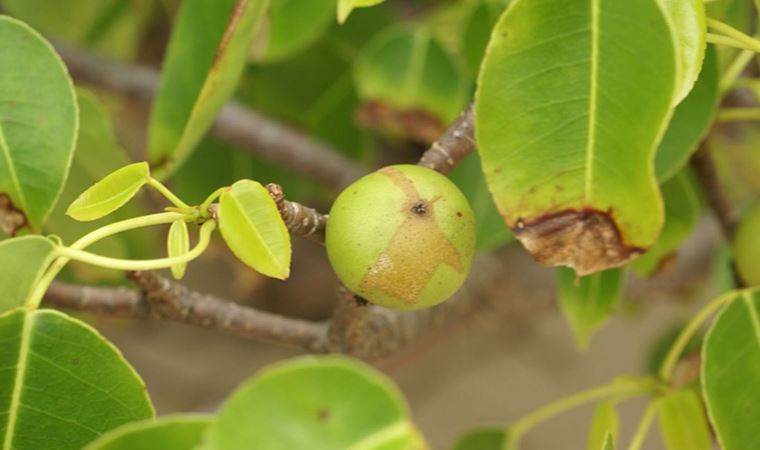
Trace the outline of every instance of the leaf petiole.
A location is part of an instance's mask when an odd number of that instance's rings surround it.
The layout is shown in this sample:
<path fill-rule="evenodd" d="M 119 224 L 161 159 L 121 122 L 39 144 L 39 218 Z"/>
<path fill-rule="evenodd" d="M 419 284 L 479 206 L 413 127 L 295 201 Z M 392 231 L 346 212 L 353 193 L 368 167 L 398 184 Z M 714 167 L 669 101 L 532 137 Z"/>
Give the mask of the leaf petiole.
<path fill-rule="evenodd" d="M 102 267 L 118 270 L 153 270 L 169 268 L 175 265 L 189 262 L 201 255 L 207 248 L 210 242 L 210 237 L 216 226 L 216 222 L 211 220 L 203 223 L 200 230 L 199 240 L 195 247 L 186 253 L 177 256 L 164 258 L 144 260 L 132 260 L 106 257 L 88 252 L 67 247 L 58 247 L 58 255 L 66 258 Z"/>
<path fill-rule="evenodd" d="M 760 108 L 756 107 L 737 107 L 733 108 L 723 108 L 718 113 L 717 120 L 720 122 L 726 122 L 748 120 L 760 120 Z"/>
<path fill-rule="evenodd" d="M 736 29 L 731 26 L 713 18 L 707 18 L 706 22 L 709 28 L 722 33 L 722 36 L 710 33 L 707 33 L 707 41 L 714 43 L 732 46 L 754 51 L 760 53 L 760 40 L 754 38 Z M 734 42 L 732 44 L 729 40 Z"/>
<path fill-rule="evenodd" d="M 633 437 L 629 445 L 629 450 L 640 450 L 642 447 L 647 436 L 652 423 L 655 416 L 658 411 L 660 403 L 656 400 L 653 400 L 647 407 L 637 427 Z"/>
<path fill-rule="evenodd" d="M 187 204 L 178 197 L 167 187 L 162 183 L 153 177 L 149 177 L 147 184 L 155 189 L 174 205 L 182 210 L 189 211 L 193 209 L 190 205 Z"/>
<path fill-rule="evenodd" d="M 215 201 L 221 196 L 224 191 L 231 188 L 226 186 L 218 189 L 211 193 L 204 201 L 200 206 L 200 213 L 202 217 L 208 217 L 208 210 L 211 204 Z"/>

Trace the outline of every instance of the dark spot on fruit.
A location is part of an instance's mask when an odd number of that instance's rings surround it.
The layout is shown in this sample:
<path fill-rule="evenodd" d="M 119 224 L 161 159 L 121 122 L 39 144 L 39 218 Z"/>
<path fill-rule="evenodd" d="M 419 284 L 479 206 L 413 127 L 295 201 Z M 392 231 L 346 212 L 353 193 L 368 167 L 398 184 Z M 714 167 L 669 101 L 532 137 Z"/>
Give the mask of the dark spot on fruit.
<path fill-rule="evenodd" d="M 457 217 L 462 217 L 463 215 L 461 212 L 457 211 L 456 213 Z"/>
<path fill-rule="evenodd" d="M 624 240 L 610 212 L 604 212 L 592 209 L 585 210 L 567 210 L 543 216 L 529 221 L 518 219 L 512 228 L 516 236 L 537 261 L 543 264 L 553 266 L 563 265 L 573 268 L 580 277 L 601 270 L 621 266 L 630 260 L 643 253 L 644 249 L 628 245 Z"/>
<path fill-rule="evenodd" d="M 500 174 L 502 171 L 503 170 L 502 167 L 499 167 L 493 170 L 495 171 L 492 171 L 496 174 Z"/>
<path fill-rule="evenodd" d="M 317 416 L 318 420 L 323 423 L 328 421 L 330 419 L 331 413 L 329 409 L 327 408 L 323 408 L 318 411 Z"/>
<path fill-rule="evenodd" d="M 411 212 L 417 215 L 421 216 L 426 214 L 427 212 L 427 207 L 425 203 L 425 202 L 420 200 L 413 203 L 411 207 Z"/>

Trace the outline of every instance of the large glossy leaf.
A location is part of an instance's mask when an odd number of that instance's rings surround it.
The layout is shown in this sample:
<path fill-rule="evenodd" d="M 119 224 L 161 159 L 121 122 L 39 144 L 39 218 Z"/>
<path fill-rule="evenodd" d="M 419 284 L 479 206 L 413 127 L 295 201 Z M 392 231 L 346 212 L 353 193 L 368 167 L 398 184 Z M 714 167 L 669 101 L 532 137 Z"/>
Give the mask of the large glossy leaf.
<path fill-rule="evenodd" d="M 157 173 L 165 175 L 188 156 L 212 124 L 221 107 L 232 94 L 243 70 L 248 51 L 261 22 L 269 0 L 190 0 L 183 1 L 171 38 L 163 69 L 159 91 L 150 117 L 148 153 L 151 164 L 160 169 Z"/>
<path fill-rule="evenodd" d="M 600 403 L 595 410 L 587 440 L 587 450 L 595 450 L 604 449 L 606 441 L 609 437 L 613 444 L 619 434 L 620 424 L 620 418 L 614 406 L 611 402 L 606 401 Z"/>
<path fill-rule="evenodd" d="M 477 250 L 482 251 L 487 251 L 509 243 L 513 238 L 511 233 L 505 224 L 494 204 L 485 182 L 478 155 L 474 153 L 457 165 L 456 169 L 448 176 L 460 188 L 472 207 L 475 216 L 477 227 Z"/>
<path fill-rule="evenodd" d="M 346 21 L 348 17 L 354 9 L 362 7 L 367 7 L 376 5 L 381 3 L 386 0 L 338 0 L 338 6 L 337 13 L 338 21 L 342 24 Z"/>
<path fill-rule="evenodd" d="M 117 350 L 93 329 L 84 323 L 52 310 L 25 311 L 15 310 L 0 317 L 0 342 L 4 342 L 0 357 L 0 437 L 3 449 L 24 450 L 54 449 L 59 450 L 78 450 L 102 434 L 127 422 L 151 418 L 154 414 L 143 383 Z"/>
<path fill-rule="evenodd" d="M 674 104 L 680 103 L 690 92 L 700 72 L 704 56 L 706 43 L 705 39 L 706 31 L 704 0 L 659 0 L 670 19 L 676 39 L 676 47 L 679 64 L 680 78 L 674 100 Z"/>
<path fill-rule="evenodd" d="M 10 239 L 0 242 L 0 261 L 2 261 L 0 268 L 0 306 L 0 313 L 19 306 L 23 305 L 33 290 L 37 282 L 51 261 L 54 255 L 54 244 L 49 240 L 39 236 L 26 236 Z"/>
<path fill-rule="evenodd" d="M 507 431 L 502 428 L 485 428 L 470 431 L 458 438 L 451 450 L 504 450 L 507 443 Z"/>
<path fill-rule="evenodd" d="M 265 370 L 239 388 L 222 407 L 216 421 L 208 428 L 204 450 L 245 450 L 255 448 L 274 450 L 308 449 L 313 450 L 421 450 L 426 448 L 409 420 L 409 411 L 398 389 L 388 380 L 362 363 L 338 357 L 306 357 L 279 364 Z"/>
<path fill-rule="evenodd" d="M 209 416 L 197 415 L 175 415 L 162 417 L 156 420 L 151 420 L 129 423 L 107 433 L 85 447 L 83 450 L 194 450 L 200 444 L 203 434 L 213 419 Z"/>
<path fill-rule="evenodd" d="M 149 181 L 150 173 L 148 164 L 144 162 L 137 162 L 116 170 L 97 182 L 77 197 L 67 210 L 66 214 L 76 220 L 83 221 L 89 221 L 101 218 L 120 208 L 136 195 L 139 190 Z"/>
<path fill-rule="evenodd" d="M 659 415 L 660 431 L 668 450 L 709 450 L 713 448 L 709 430 L 703 407 L 697 395 L 692 390 L 684 390 L 669 394 L 660 400 Z"/>
<path fill-rule="evenodd" d="M 744 291 L 737 293 L 735 299 L 717 318 L 706 336 L 702 354 L 703 359 L 702 372 L 703 395 L 707 404 L 709 415 L 723 450 L 743 450 L 760 447 L 760 439 L 757 426 L 760 421 L 760 384 L 758 380 L 760 376 L 760 291 Z"/>
<path fill-rule="evenodd" d="M 55 203 L 63 187 L 74 150 L 78 123 L 77 105 L 72 83 L 62 62 L 51 46 L 43 37 L 23 23 L 6 16 L 0 16 L 0 116 L 0 223 L 0 228 L 8 234 L 14 234 L 23 227 L 39 230 Z"/>
<path fill-rule="evenodd" d="M 241 180 L 233 185 L 221 195 L 219 210 L 219 224 L 222 235 L 228 246 L 239 259 L 262 274 L 275 278 L 284 279 L 288 277 L 290 272 L 291 249 L 290 236 L 276 205 L 266 189 L 259 183 L 249 180 Z"/>
<path fill-rule="evenodd" d="M 657 0 L 624 1 L 612 0 L 515 0 L 495 28 L 481 71 L 476 98 L 476 130 L 484 172 L 498 208 L 523 244 L 541 263 L 570 266 L 583 275 L 623 264 L 653 244 L 663 223 L 662 205 L 653 171 L 654 152 L 668 119 L 676 82 L 674 39 Z M 646 23 L 647 33 L 641 33 L 642 24 Z"/>
<path fill-rule="evenodd" d="M 716 115 L 720 98 L 718 58 L 714 47 L 710 46 L 707 50 L 701 72 L 691 92 L 676 108 L 667 130 L 658 148 L 655 163 L 656 174 L 660 183 L 665 182 L 677 173 L 687 163 L 689 158 L 697 148 L 711 127 Z"/>
<path fill-rule="evenodd" d="M 424 28 L 411 29 L 406 27 L 392 26 L 372 39 L 362 50 L 355 63 L 354 78 L 360 96 L 364 101 L 397 109 L 409 113 L 417 113 L 445 125 L 455 118 L 461 111 L 466 103 L 468 92 L 468 85 L 460 65 L 434 37 Z"/>
<path fill-rule="evenodd" d="M 335 20 L 335 0 L 271 0 L 271 5 L 268 10 L 266 24 L 263 28 L 266 33 L 259 34 L 252 50 L 251 57 L 254 61 L 269 63 L 279 61 L 287 58 L 302 50 L 319 38 Z"/>
<path fill-rule="evenodd" d="M 666 216 L 664 228 L 655 244 L 643 255 L 632 263 L 631 267 L 642 277 L 647 277 L 653 275 L 672 257 L 683 242 L 689 237 L 695 226 L 699 216 L 701 206 L 692 173 L 683 171 L 662 185 Z"/>
<path fill-rule="evenodd" d="M 557 295 L 559 303 L 564 315 L 570 326 L 577 344 L 580 349 L 586 348 L 593 333 L 606 323 L 613 313 L 621 298 L 624 279 L 624 272 L 620 269 L 611 269 L 584 277 L 578 277 L 572 270 L 565 268 L 558 268 L 556 272 Z"/>

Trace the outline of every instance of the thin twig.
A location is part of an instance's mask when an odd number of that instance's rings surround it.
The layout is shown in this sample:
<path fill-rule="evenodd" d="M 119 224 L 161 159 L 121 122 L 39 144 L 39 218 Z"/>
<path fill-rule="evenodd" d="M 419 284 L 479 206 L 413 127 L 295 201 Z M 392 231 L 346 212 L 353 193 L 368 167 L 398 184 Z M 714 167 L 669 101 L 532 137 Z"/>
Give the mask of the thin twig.
<path fill-rule="evenodd" d="M 422 156 L 418 164 L 435 170 L 444 174 L 448 174 L 459 163 L 467 156 L 474 151 L 476 143 L 474 133 L 474 114 L 473 107 L 471 104 L 460 116 L 441 136 Z"/>
<path fill-rule="evenodd" d="M 244 338 L 268 341 L 296 347 L 311 351 L 318 351 L 323 345 L 327 328 L 325 324 L 285 317 L 241 305 L 191 290 L 154 272 L 130 272 L 130 278 L 141 288 L 141 292 L 121 287 L 112 288 L 104 287 L 79 286 L 57 281 L 52 284 L 44 299 L 46 305 L 64 309 L 85 311 L 101 315 L 138 319 L 154 319 L 175 321 L 221 331 Z"/>
<path fill-rule="evenodd" d="M 339 189 L 362 175 L 366 171 L 342 155 L 339 151 L 292 128 L 260 114 L 235 101 L 230 101 L 222 109 L 211 131 L 214 136 L 238 148 L 288 168 L 328 187 Z M 157 92 L 160 74 L 154 69 L 127 64 L 57 42 L 56 49 L 65 62 L 74 78 L 123 95 L 150 102 Z"/>
<path fill-rule="evenodd" d="M 699 184 L 721 228 L 723 234 L 727 241 L 732 242 L 737 226 L 737 218 L 735 210 L 725 195 L 718 178 L 716 167 L 707 147 L 703 144 L 694 154 L 691 159 L 691 165 L 695 172 Z"/>
<path fill-rule="evenodd" d="M 299 203 L 285 200 L 285 195 L 281 186 L 271 183 L 266 186 L 270 195 L 274 200 L 283 219 L 290 233 L 297 236 L 313 240 L 320 243 L 324 243 L 325 235 L 325 228 L 327 220 L 327 215 L 322 214 L 310 207 L 305 206 Z"/>

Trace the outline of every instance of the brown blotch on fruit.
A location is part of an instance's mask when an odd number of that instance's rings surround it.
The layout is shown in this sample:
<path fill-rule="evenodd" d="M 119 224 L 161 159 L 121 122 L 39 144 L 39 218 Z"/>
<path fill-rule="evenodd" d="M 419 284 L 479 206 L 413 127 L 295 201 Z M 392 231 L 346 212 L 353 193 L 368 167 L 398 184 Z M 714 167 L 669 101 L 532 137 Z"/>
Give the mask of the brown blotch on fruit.
<path fill-rule="evenodd" d="M 5 233 L 11 236 L 15 236 L 23 227 L 30 227 L 26 216 L 21 210 L 16 207 L 7 193 L 0 193 L 0 229 Z"/>
<path fill-rule="evenodd" d="M 596 210 L 567 210 L 528 221 L 519 219 L 512 228 L 515 235 L 538 262 L 552 266 L 567 266 L 573 268 L 580 277 L 602 270 L 621 266 L 644 252 L 644 249 L 628 245 L 623 240 L 619 230 L 609 213 Z"/>
<path fill-rule="evenodd" d="M 400 299 L 408 304 L 414 304 L 434 275 L 440 264 L 446 264 L 461 274 L 464 270 L 458 250 L 440 228 L 433 213 L 436 199 L 428 200 L 421 198 L 412 181 L 400 171 L 390 166 L 378 171 L 389 177 L 391 181 L 399 187 L 406 197 L 404 209 L 410 212 L 395 233 L 386 249 L 382 251 L 361 281 L 360 286 L 364 289 L 371 290 L 375 289 Z"/>

